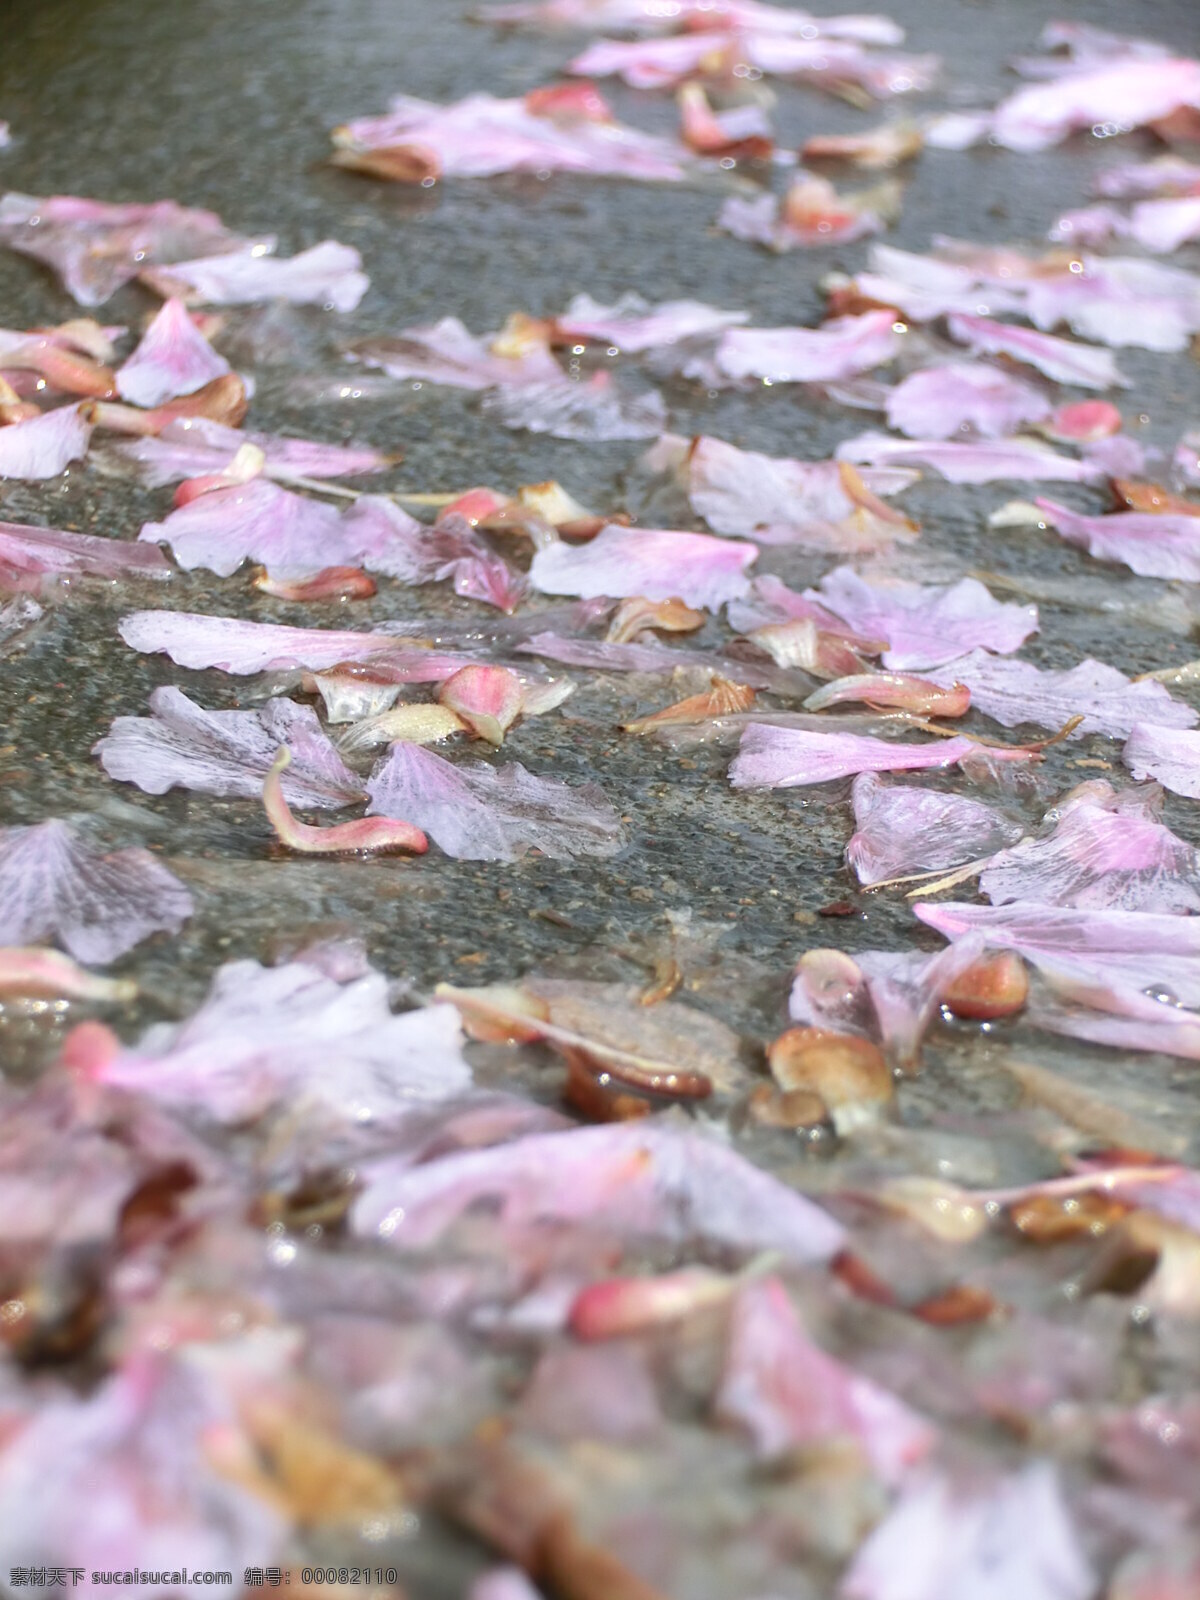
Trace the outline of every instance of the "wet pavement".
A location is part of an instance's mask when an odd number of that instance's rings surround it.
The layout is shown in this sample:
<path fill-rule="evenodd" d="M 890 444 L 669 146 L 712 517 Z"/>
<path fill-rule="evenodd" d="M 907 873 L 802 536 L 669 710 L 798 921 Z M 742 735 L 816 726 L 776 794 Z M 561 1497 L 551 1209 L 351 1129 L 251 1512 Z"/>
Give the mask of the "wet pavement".
<path fill-rule="evenodd" d="M 425 190 L 376 183 L 328 166 L 328 130 L 348 117 L 380 111 L 395 92 L 448 101 L 478 89 L 516 95 L 553 77 L 578 37 L 490 30 L 427 0 L 216 0 L 190 8 L 135 0 L 51 0 L 0 10 L 0 107 L 16 138 L 0 159 L 0 188 L 212 207 L 236 232 L 278 234 L 283 255 L 331 236 L 359 248 L 372 285 L 356 313 L 232 314 L 221 346 L 257 379 L 250 426 L 403 451 L 403 464 L 375 484 L 427 491 L 557 480 L 594 509 L 639 511 L 638 444 L 576 444 L 498 428 L 469 393 L 404 383 L 381 393 L 336 354 L 351 339 L 457 315 L 475 332 L 500 326 L 512 310 L 551 314 L 582 290 L 607 303 L 627 290 L 750 311 L 753 324 L 814 323 L 822 313 L 821 277 L 865 262 L 866 243 L 776 257 L 714 231 L 720 184 L 663 187 L 559 175 L 450 182 Z M 137 978 L 143 998 L 111 1019 L 122 1035 L 193 1008 L 219 962 L 296 948 L 315 932 L 351 931 L 413 998 L 437 984 L 506 981 L 528 971 L 643 982 L 663 953 L 683 951 L 687 1000 L 735 1025 L 746 1038 L 746 1060 L 780 1028 L 791 969 L 807 947 L 939 949 L 941 940 L 915 923 L 902 889 L 863 893 L 841 861 L 852 826 L 844 789 L 750 794 L 727 786 L 728 745 L 673 750 L 620 734 L 618 724 L 674 698 L 664 680 L 572 672 L 580 687 L 561 713 L 517 725 L 504 751 L 536 772 L 599 783 L 626 820 L 630 842 L 615 860 L 492 865 L 428 857 L 317 863 L 280 856 L 259 805 L 176 792 L 156 798 L 108 781 L 90 752 L 115 716 L 143 714 L 152 688 L 173 682 L 211 709 L 259 703 L 274 682 L 181 670 L 123 647 L 115 623 L 141 605 L 361 628 L 387 619 L 421 636 L 455 638 L 478 621 L 479 609 L 439 588 L 405 589 L 383 581 L 375 599 L 334 608 L 292 606 L 255 594 L 244 575 L 221 581 L 193 572 L 152 588 L 87 586 L 63 598 L 0 666 L 0 825 L 77 812 L 98 813 L 107 838 L 157 851 L 196 893 L 197 913 L 176 939 L 150 941 L 113 969 Z M 923 528 L 892 569 L 931 581 L 978 569 L 1079 599 L 1040 603 L 1041 629 L 1022 654 L 1040 666 L 1064 666 L 1092 653 L 1131 675 L 1200 654 L 1186 626 L 1162 597 L 1174 587 L 1103 569 L 1105 613 L 1091 607 L 1101 568 L 1042 529 L 989 530 L 986 516 L 1021 486 L 956 487 L 927 476 L 902 502 Z M 899 1091 L 898 1118 L 943 1172 L 942 1147 L 1012 1113 L 1019 1092 L 995 1062 L 1012 1049 L 1108 1092 L 1140 1115 L 1171 1122 L 1182 1155 L 1200 1156 L 1200 1079 L 1192 1064 L 1059 1042 L 1015 1024 L 982 1036 L 977 1027 L 938 1025 L 926 1049 L 924 1073 Z M 1100 167 L 1155 148 L 1138 137 L 1076 140 L 1042 155 L 926 151 L 913 166 L 890 243 L 923 252 L 934 234 L 1036 246 L 1059 211 L 1082 204 Z M 907 48 L 946 56 L 944 85 L 921 105 L 989 105 L 1010 81 L 1002 64 L 1062 13 L 1200 51 L 1200 14 L 1188 0 L 1073 5 L 900 0 L 886 8 L 908 31 Z M 674 379 L 663 384 L 674 432 L 709 434 L 769 454 L 822 458 L 866 421 L 798 387 L 715 393 Z M 169 491 L 147 491 L 86 464 L 52 485 L 0 485 L 0 517 L 126 537 L 169 506 Z M 1192 359 L 1122 350 L 1138 437 L 1170 451 L 1186 424 L 1200 424 L 1200 369 Z M 46 270 L 0 252 L 0 323 L 17 328 L 62 321 L 77 309 Z M 1010 799 L 1013 814 L 1032 827 L 1047 795 L 1113 767 L 1117 747 L 1097 737 L 1050 751 L 1037 794 Z M 815 90 L 777 86 L 780 144 L 878 120 Z M 28 1077 L 50 1058 L 74 1012 L 34 1015 L 10 1006 L 0 1019 L 10 1072 Z M 756 1134 L 746 1148 L 815 1189 L 835 1186 L 840 1168 L 829 1141 Z M 618 117 L 663 132 L 676 123 L 671 99 L 613 88 Z M 1008 1183 L 1036 1174 L 1000 1139 L 989 1171 L 973 1141 L 963 1178 Z M 773 548 L 757 567 L 801 588 L 837 561 Z M 137 325 L 156 302 L 130 287 L 105 306 L 105 319 Z M 1184 838 L 1200 843 L 1197 807 L 1168 795 L 1164 820 Z M 410 1572 L 415 1594 L 459 1592 L 445 1550 L 435 1578 Z M 535 1096 L 555 1099 L 559 1069 L 550 1061 L 520 1069 Z M 1064 487 L 1058 499 L 1096 513 L 1106 505 L 1104 489 Z M 504 1085 L 509 1058 L 484 1052 L 484 1075 Z M 829 920 L 819 910 L 845 900 L 853 914 Z M 1198 269 L 1200 247 L 1171 259 Z M 710 621 L 701 646 L 729 636 Z"/>

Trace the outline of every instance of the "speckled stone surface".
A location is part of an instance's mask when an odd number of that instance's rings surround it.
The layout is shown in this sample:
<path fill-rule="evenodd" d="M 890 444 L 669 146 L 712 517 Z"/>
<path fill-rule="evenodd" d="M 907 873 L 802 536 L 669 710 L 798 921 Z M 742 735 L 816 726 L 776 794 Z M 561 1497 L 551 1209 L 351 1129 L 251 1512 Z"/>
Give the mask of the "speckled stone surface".
<path fill-rule="evenodd" d="M 558 478 L 583 502 L 613 511 L 630 502 L 638 444 L 581 445 L 502 430 L 481 417 L 478 398 L 425 384 L 355 394 L 361 370 L 341 366 L 337 348 L 351 338 L 456 314 L 476 331 L 498 326 L 510 311 L 551 312 L 584 289 L 604 301 L 633 288 L 653 299 L 688 296 L 750 311 L 756 324 L 816 321 L 823 274 L 862 263 L 866 245 L 773 256 L 714 231 L 718 186 L 663 187 L 572 177 L 506 177 L 413 189 L 365 180 L 327 165 L 328 129 L 405 91 L 443 101 L 480 88 L 513 95 L 548 79 L 573 49 L 574 37 L 494 31 L 465 22 L 458 7 L 411 0 L 296 0 L 286 6 L 215 0 L 195 8 L 128 0 L 56 1 L 8 10 L 0 66 L 0 108 L 15 136 L 0 160 L 0 187 L 212 206 L 237 231 L 278 233 L 283 254 L 332 236 L 360 249 L 372 286 L 356 314 L 231 315 L 224 347 L 258 378 L 251 424 L 403 450 L 404 462 L 383 483 L 427 491 Z M 776 1030 L 792 963 L 810 945 L 936 948 L 937 939 L 914 923 L 902 890 L 862 895 L 840 861 L 851 826 L 844 790 L 737 794 L 725 783 L 728 747 L 673 752 L 617 732 L 620 721 L 672 698 L 664 681 L 585 674 L 563 712 L 517 726 L 504 750 L 536 771 L 600 782 L 628 821 L 629 847 L 614 861 L 496 866 L 427 858 L 319 863 L 280 857 L 259 806 L 176 793 L 156 799 L 108 781 L 89 752 L 115 715 L 141 713 L 154 686 L 176 682 L 210 708 L 255 703 L 271 684 L 187 671 L 125 649 L 115 632 L 121 614 L 147 604 L 342 627 L 398 618 L 427 635 L 469 626 L 479 610 L 440 589 L 402 590 L 385 582 L 372 602 L 306 609 L 256 596 L 244 575 L 217 582 L 197 572 L 150 591 L 90 586 L 64 597 L 3 664 L 0 822 L 98 811 L 113 842 L 142 842 L 162 854 L 197 893 L 198 913 L 177 940 L 148 944 L 120 965 L 143 984 L 143 1001 L 115 1019 L 122 1032 L 193 1005 L 218 961 L 295 945 L 312 929 L 356 931 L 378 963 L 420 995 L 441 979 L 480 982 L 538 969 L 635 976 L 666 946 L 670 913 L 688 912 L 722 953 L 692 997 L 761 1040 Z M 925 531 L 895 566 L 917 577 L 981 568 L 1032 586 L 1049 581 L 1078 603 L 1042 603 L 1042 630 L 1024 654 L 1042 665 L 1066 665 L 1091 652 L 1132 673 L 1196 655 L 1195 642 L 1153 619 L 1167 587 L 1099 566 L 1043 531 L 989 531 L 986 514 L 1023 487 L 955 488 L 930 476 L 904 500 Z M 934 235 L 1035 244 L 1061 209 L 1081 204 L 1099 167 L 1151 149 L 1150 140 L 1081 138 L 1043 155 L 926 152 L 913 167 L 892 242 L 922 251 Z M 1008 81 L 1003 63 L 1060 12 L 1165 39 L 1184 52 L 1200 47 L 1200 18 L 1187 0 L 1146 0 L 1133 18 L 1126 6 L 900 0 L 889 9 L 909 30 L 909 46 L 948 58 L 937 106 L 988 103 Z M 668 381 L 672 426 L 763 451 L 819 457 L 866 420 L 797 388 L 715 393 Z M 0 485 L 0 516 L 126 537 L 169 506 L 170 491 L 142 491 L 87 464 L 53 485 Z M 938 1035 L 924 1077 L 901 1097 L 906 1119 L 1003 1103 L 1011 1088 L 987 1072 L 991 1044 L 972 1030 Z M 1165 448 L 1200 417 L 1200 377 L 1194 360 L 1126 351 L 1134 432 Z M 24 258 L 0 252 L 0 322 L 13 328 L 64 319 L 76 309 L 49 273 Z M 1022 1042 L 1045 1060 L 1094 1061 L 1102 1074 L 1153 1084 L 1196 1116 L 1195 1071 L 1154 1058 L 1132 1062 L 1040 1037 Z M 781 142 L 863 126 L 874 117 L 817 91 L 781 85 L 777 111 Z M 17 1071 L 46 1059 L 67 1016 L 8 1011 L 2 1026 Z M 1118 753 L 1111 741 L 1087 740 L 1057 749 L 1045 764 L 1047 790 L 1098 774 Z M 670 98 L 612 89 L 617 114 L 647 129 L 674 125 Z M 758 567 L 800 585 L 835 563 L 794 551 L 768 550 Z M 129 287 L 105 307 L 105 318 L 138 325 L 154 301 Z M 1166 820 L 1188 838 L 1200 837 L 1194 805 L 1169 800 Z M 1103 490 L 1065 488 L 1061 498 L 1098 512 Z M 832 922 L 813 913 L 849 897 L 855 914 Z M 713 622 L 701 642 L 727 637 Z"/>

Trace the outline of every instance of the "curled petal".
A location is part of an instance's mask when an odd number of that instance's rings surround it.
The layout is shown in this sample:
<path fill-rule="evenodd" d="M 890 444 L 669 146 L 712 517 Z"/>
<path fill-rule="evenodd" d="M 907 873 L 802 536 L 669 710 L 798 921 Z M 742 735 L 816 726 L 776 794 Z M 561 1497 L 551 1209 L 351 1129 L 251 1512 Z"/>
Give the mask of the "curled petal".
<path fill-rule="evenodd" d="M 280 840 L 288 849 L 305 854 L 340 854 L 345 853 L 407 851 L 423 854 L 429 846 L 425 835 L 409 823 L 388 818 L 370 817 L 322 828 L 300 823 L 291 812 L 282 791 L 281 774 L 292 758 L 287 746 L 282 745 L 263 783 L 262 791 L 264 808 Z"/>
<path fill-rule="evenodd" d="M 850 676 L 829 683 L 805 700 L 804 709 L 815 711 L 848 701 L 859 701 L 870 705 L 904 710 L 920 716 L 962 717 L 970 707 L 970 691 L 960 683 L 947 688 L 925 679 L 905 674 L 875 673 Z"/>
<path fill-rule="evenodd" d="M 338 740 L 339 749 L 345 754 L 353 754 L 397 741 L 421 745 L 438 742 L 466 730 L 464 722 L 448 707 L 428 704 L 404 704 L 353 723 Z"/>
<path fill-rule="evenodd" d="M 706 619 L 704 613 L 686 605 L 678 598 L 656 601 L 634 596 L 622 603 L 614 613 L 605 636 L 608 641 L 619 643 L 629 642 L 643 630 L 650 629 L 668 632 L 690 632 L 702 627 Z"/>
<path fill-rule="evenodd" d="M 651 731 L 660 726 L 694 723 L 748 711 L 755 701 L 756 691 L 749 686 L 732 682 L 719 676 L 714 676 L 710 690 L 686 698 L 658 712 L 622 725 L 624 731 L 639 734 Z"/>
<path fill-rule="evenodd" d="M 370 598 L 376 594 L 377 587 L 373 579 L 358 567 L 335 566 L 321 570 L 311 577 L 289 580 L 271 578 L 265 571 L 254 578 L 254 587 L 260 591 L 278 598 L 303 603 L 326 600 L 343 601 Z"/>
<path fill-rule="evenodd" d="M 116 402 L 97 401 L 88 406 L 85 414 L 94 427 L 126 435 L 157 436 L 174 421 L 200 416 L 236 429 L 244 419 L 248 406 L 248 397 L 244 382 L 236 373 L 230 372 L 216 378 L 191 394 L 169 401 L 149 412 Z"/>
<path fill-rule="evenodd" d="M 842 635 L 821 630 L 810 618 L 792 621 L 766 624 L 751 630 L 747 637 L 782 668 L 796 667 L 822 678 L 847 678 L 860 674 L 864 664 Z"/>

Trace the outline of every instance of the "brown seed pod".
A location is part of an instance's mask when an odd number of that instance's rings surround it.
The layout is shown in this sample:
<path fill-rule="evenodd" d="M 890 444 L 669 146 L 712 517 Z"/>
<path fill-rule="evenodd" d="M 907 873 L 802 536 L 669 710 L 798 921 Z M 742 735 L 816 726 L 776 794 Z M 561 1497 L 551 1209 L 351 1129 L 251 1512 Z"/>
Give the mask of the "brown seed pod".
<path fill-rule="evenodd" d="M 774 1081 L 786 1092 L 805 1090 L 817 1095 L 828 1108 L 836 1131 L 842 1135 L 873 1119 L 894 1096 L 893 1077 L 879 1048 L 868 1039 L 815 1028 L 794 1026 L 769 1045 L 767 1055 Z"/>

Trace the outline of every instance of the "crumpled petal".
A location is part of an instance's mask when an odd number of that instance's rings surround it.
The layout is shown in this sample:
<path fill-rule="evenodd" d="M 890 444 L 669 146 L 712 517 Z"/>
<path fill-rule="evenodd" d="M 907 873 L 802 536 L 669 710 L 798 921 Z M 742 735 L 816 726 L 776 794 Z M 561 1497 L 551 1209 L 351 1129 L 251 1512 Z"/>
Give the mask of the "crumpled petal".
<path fill-rule="evenodd" d="M 452 1097 L 470 1087 L 472 1074 L 461 1053 L 462 1035 L 455 1007 L 440 1003 L 396 1016 L 389 1010 L 386 978 L 376 971 L 342 985 L 304 961 L 268 968 L 248 960 L 226 965 L 217 970 L 208 998 L 185 1023 L 153 1026 L 134 1047 L 121 1050 L 89 1075 L 98 1081 L 136 1091 L 180 1109 L 195 1110 L 220 1123 L 241 1123 L 257 1118 L 278 1104 L 315 1103 L 356 1124 L 393 1119 L 424 1102 Z"/>
<path fill-rule="evenodd" d="M 136 349 L 117 373 L 117 389 L 123 399 L 143 407 L 153 407 L 180 396 L 190 394 L 231 369 L 227 361 L 215 351 L 194 323 L 179 299 L 169 299 L 151 323 Z"/>
<path fill-rule="evenodd" d="M 618 815 L 597 785 L 571 786 L 558 780 L 539 777 L 514 761 L 498 768 L 481 762 L 451 762 L 420 745 L 399 741 L 367 782 L 370 814 L 401 818 L 423 829 L 447 854 L 461 859 L 514 861 L 532 849 L 555 859 L 613 855 L 626 842 Z"/>
<path fill-rule="evenodd" d="M 325 735 L 312 708 L 278 697 L 252 710 L 206 711 L 174 686 L 162 686 L 150 696 L 151 717 L 116 717 L 108 734 L 93 748 L 110 778 L 135 784 L 146 793 L 162 794 L 174 786 L 225 797 L 261 798 L 263 782 L 282 744 L 289 746 L 293 758 L 281 783 L 289 804 L 317 808 L 338 808 L 362 799 L 362 786 Z"/>
<path fill-rule="evenodd" d="M 34 826 L 0 829 L 0 945 L 34 945 L 54 941 L 82 963 L 106 965 L 155 932 L 176 933 L 194 910 L 192 898 L 185 886 L 149 851 L 135 848 L 106 853 L 93 846 L 68 822 L 50 820 Z"/>
<path fill-rule="evenodd" d="M 559 540 L 536 552 L 530 571 L 531 583 L 544 593 L 592 597 L 622 598 L 640 595 L 652 600 L 682 599 L 689 606 L 715 610 L 728 600 L 744 596 L 750 585 L 743 573 L 759 553 L 754 545 L 692 533 L 609 525 L 587 544 L 572 547 Z"/>

